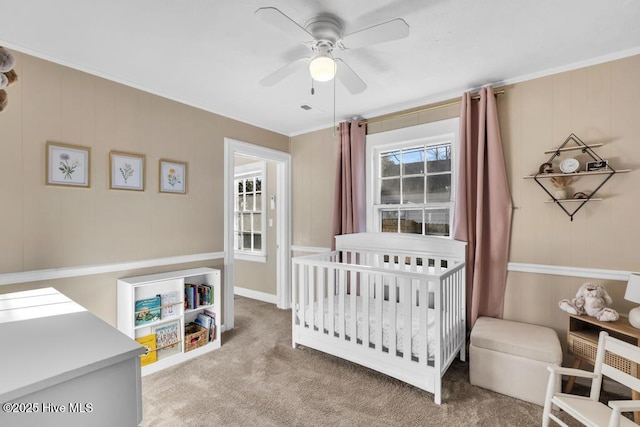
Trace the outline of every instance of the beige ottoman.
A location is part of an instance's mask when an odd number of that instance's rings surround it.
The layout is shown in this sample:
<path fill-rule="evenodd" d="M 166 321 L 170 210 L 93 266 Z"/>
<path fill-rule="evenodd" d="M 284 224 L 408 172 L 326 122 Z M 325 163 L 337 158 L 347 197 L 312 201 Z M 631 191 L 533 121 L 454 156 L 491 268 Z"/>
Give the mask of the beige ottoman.
<path fill-rule="evenodd" d="M 469 354 L 470 362 L 470 384 L 485 388 L 543 406 L 549 375 L 547 365 L 561 366 L 562 360 L 562 349 L 556 332 L 550 328 L 534 325 L 486 317 L 479 317 L 476 322 L 471 333 Z M 556 390 L 561 390 L 559 381 Z"/>

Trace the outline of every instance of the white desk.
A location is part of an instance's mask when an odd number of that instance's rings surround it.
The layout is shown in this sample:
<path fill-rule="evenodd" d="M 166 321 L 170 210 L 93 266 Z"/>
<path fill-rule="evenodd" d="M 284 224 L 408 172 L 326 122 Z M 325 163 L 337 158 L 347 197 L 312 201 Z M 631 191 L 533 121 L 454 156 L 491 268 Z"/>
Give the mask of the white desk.
<path fill-rule="evenodd" d="M 140 360 L 138 356 L 144 352 L 143 347 L 53 288 L 0 295 L 0 410 L 0 425 L 39 426 L 135 426 L 141 423 L 142 418 Z"/>

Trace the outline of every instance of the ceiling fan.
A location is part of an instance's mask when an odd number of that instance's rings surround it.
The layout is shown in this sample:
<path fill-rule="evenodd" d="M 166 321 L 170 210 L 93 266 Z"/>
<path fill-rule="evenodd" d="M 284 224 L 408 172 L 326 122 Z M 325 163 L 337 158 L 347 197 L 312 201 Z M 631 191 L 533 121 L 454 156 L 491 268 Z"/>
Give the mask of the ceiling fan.
<path fill-rule="evenodd" d="M 340 22 L 334 15 L 322 14 L 310 19 L 303 27 L 276 8 L 270 7 L 264 7 L 256 10 L 256 15 L 264 21 L 303 42 L 312 52 L 311 57 L 304 57 L 296 60 L 280 68 L 260 81 L 261 85 L 272 86 L 300 69 L 303 65 L 308 64 L 309 72 L 313 80 L 320 81 L 330 81 L 336 76 L 353 95 L 363 92 L 367 87 L 363 80 L 350 68 L 344 60 L 334 57 L 333 52 L 336 48 L 340 50 L 353 49 L 407 37 L 409 33 L 409 25 L 402 19 L 398 18 L 385 22 L 345 35 Z"/>

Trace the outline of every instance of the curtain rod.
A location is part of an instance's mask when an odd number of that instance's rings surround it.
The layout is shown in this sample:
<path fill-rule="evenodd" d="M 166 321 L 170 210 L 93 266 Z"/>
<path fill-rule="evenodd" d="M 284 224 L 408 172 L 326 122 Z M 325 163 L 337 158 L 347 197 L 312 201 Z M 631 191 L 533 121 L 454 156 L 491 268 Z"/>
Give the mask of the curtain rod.
<path fill-rule="evenodd" d="M 408 111 L 387 116 L 382 117 L 377 119 L 364 119 L 359 121 L 359 125 L 389 120 L 409 115 L 442 108 L 458 104 L 462 101 L 459 99 L 455 99 L 457 100 L 453 100 L 439 104 L 421 108 L 416 110 Z M 494 90 L 494 95 L 501 95 L 505 93 L 505 89 Z M 471 100 L 479 100 L 481 95 L 476 94 L 471 96 Z"/>

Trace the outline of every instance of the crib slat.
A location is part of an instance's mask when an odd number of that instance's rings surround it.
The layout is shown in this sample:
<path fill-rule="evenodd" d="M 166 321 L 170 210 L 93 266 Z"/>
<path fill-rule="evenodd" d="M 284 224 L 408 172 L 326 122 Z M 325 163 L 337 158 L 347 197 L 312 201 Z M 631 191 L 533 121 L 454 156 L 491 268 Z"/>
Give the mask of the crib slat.
<path fill-rule="evenodd" d="M 333 267 L 329 267 L 327 274 L 327 281 L 328 313 L 328 333 L 329 337 L 333 337 L 335 330 L 335 311 L 334 307 L 336 295 L 335 288 L 335 281 L 337 270 Z"/>
<path fill-rule="evenodd" d="M 345 307 L 346 285 L 346 280 L 347 274 L 346 270 L 339 270 L 339 291 L 338 295 L 339 303 L 339 315 L 337 320 L 339 336 L 342 340 L 346 340 L 345 327 Z"/>
<path fill-rule="evenodd" d="M 296 340 L 297 339 L 296 326 L 298 324 L 298 320 L 297 316 L 299 316 L 300 312 L 297 308 L 297 295 L 299 284 L 298 275 L 298 271 L 300 266 L 294 262 L 292 265 L 292 308 L 291 312 L 292 318 L 292 348 L 296 349 L 297 345 Z"/>
<path fill-rule="evenodd" d="M 325 299 L 324 297 L 325 281 L 324 277 L 325 269 L 324 267 L 319 267 L 317 272 L 318 276 L 317 294 L 318 308 L 318 331 L 322 334 L 324 334 L 324 303 Z"/>
<path fill-rule="evenodd" d="M 350 322 L 349 329 L 350 341 L 354 346 L 357 345 L 357 295 L 358 281 L 359 275 L 355 271 L 351 271 L 350 276 L 350 290 L 349 294 L 350 310 Z"/>
<path fill-rule="evenodd" d="M 369 326 L 370 318 L 369 310 L 370 294 L 370 289 L 371 275 L 367 273 L 363 273 L 361 276 L 360 291 L 361 289 L 362 319 L 362 344 L 365 348 L 369 349 L 370 335 L 370 330 Z"/>
<path fill-rule="evenodd" d="M 411 283 L 411 303 L 413 307 L 417 306 L 417 291 L 416 282 L 412 280 Z M 410 268 L 409 268 L 411 272 L 417 272 L 418 270 L 417 262 L 417 258 L 414 254 L 410 258 Z"/>
<path fill-rule="evenodd" d="M 403 330 L 402 334 L 403 342 L 403 358 L 407 361 L 411 361 L 412 351 L 412 308 L 413 306 L 411 294 L 411 279 L 403 278 L 400 283 L 401 287 L 401 299 L 403 302 Z"/>
<path fill-rule="evenodd" d="M 308 277 L 309 284 L 308 295 L 309 327 L 310 331 L 314 331 L 316 326 L 315 312 L 316 306 L 315 301 L 316 291 L 315 293 L 316 285 L 316 274 L 318 267 L 316 266 L 311 266 L 309 270 Z"/>
<path fill-rule="evenodd" d="M 451 306 L 451 310 L 449 314 L 450 322 L 449 320 L 450 327 L 448 331 L 450 343 L 450 356 L 455 352 L 457 340 L 457 326 L 456 317 L 458 316 L 457 307 L 457 302 L 454 296 L 457 292 L 456 291 L 455 276 L 453 275 L 449 276 L 448 283 L 448 292 L 450 293 L 450 297 L 452 301 L 450 305 Z"/>
<path fill-rule="evenodd" d="M 389 317 L 388 322 L 389 326 L 388 337 L 388 350 L 390 355 L 397 355 L 397 284 L 397 276 L 389 276 L 389 314 L 388 312 Z"/>
<path fill-rule="evenodd" d="M 453 279 L 455 284 L 455 296 L 456 303 L 455 308 L 455 312 L 454 316 L 457 323 L 455 329 L 456 343 L 460 342 L 464 343 L 464 337 L 463 333 L 465 326 L 461 326 L 465 324 L 464 320 L 464 305 L 461 305 L 461 301 L 464 300 L 464 294 L 461 289 L 461 284 L 459 275 L 460 271 L 454 273 Z M 461 351 L 461 359 L 464 360 L 465 348 L 463 343 Z"/>
<path fill-rule="evenodd" d="M 306 309 L 305 294 L 307 287 L 307 283 L 305 278 L 308 267 L 307 265 L 301 264 L 299 270 L 299 282 L 300 286 L 299 291 L 299 300 L 300 324 L 303 327 L 305 327 L 306 319 Z"/>
<path fill-rule="evenodd" d="M 426 281 L 421 280 L 419 283 L 419 356 L 419 363 L 424 366 L 428 366 L 428 337 L 431 332 L 428 328 L 428 303 L 427 305 L 428 297 L 428 287 Z"/>
<path fill-rule="evenodd" d="M 444 327 L 442 335 L 446 342 L 444 346 L 446 350 L 445 351 L 446 357 L 444 358 L 448 359 L 452 351 L 451 340 L 451 335 L 450 333 L 452 325 L 451 321 L 452 321 L 451 315 L 453 307 L 453 299 L 450 291 L 451 291 L 450 287 L 451 283 L 450 276 L 441 282 L 442 283 L 444 295 L 447 296 L 446 301 L 445 318 Z"/>
<path fill-rule="evenodd" d="M 376 290 L 375 313 L 376 311 L 375 320 L 375 336 L 374 338 L 376 351 L 380 353 L 383 351 L 383 311 L 384 289 L 384 276 L 380 274 L 375 275 Z"/>
<path fill-rule="evenodd" d="M 457 317 L 459 323 L 459 337 L 458 339 L 461 344 L 460 357 L 462 361 L 466 361 L 466 283 L 465 285 L 466 272 L 464 266 L 455 273 L 457 281 L 459 294 L 458 297 L 459 309 Z"/>
<path fill-rule="evenodd" d="M 438 257 L 434 259 L 434 270 L 437 275 L 440 275 L 442 272 L 442 258 Z"/>

